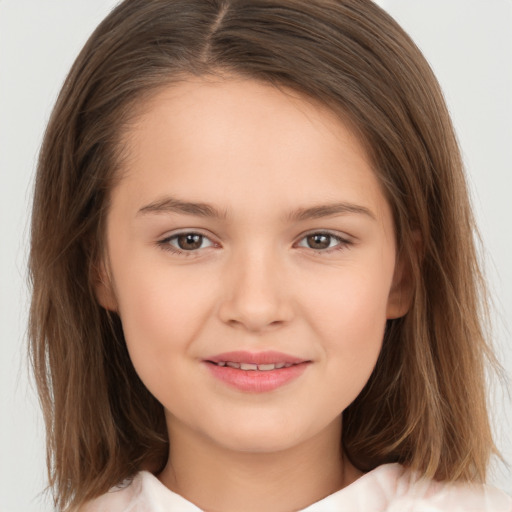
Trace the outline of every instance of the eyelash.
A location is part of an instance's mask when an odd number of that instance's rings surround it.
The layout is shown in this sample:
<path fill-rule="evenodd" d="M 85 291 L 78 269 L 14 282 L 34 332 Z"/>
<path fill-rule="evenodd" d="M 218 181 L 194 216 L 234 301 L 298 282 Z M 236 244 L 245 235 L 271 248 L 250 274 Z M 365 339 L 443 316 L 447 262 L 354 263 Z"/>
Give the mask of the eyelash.
<path fill-rule="evenodd" d="M 316 249 L 310 248 L 315 255 L 321 256 L 344 250 L 351 246 L 352 242 L 340 236 L 327 231 L 313 231 L 303 235 L 299 242 L 313 235 L 321 235 L 329 237 L 339 243 L 334 248 L 321 249 Z M 189 235 L 197 235 L 205 239 L 209 239 L 207 236 L 195 231 L 188 231 L 184 232 L 178 233 L 158 241 L 157 244 L 162 250 L 186 257 L 194 257 L 200 249 L 189 250 L 189 251 L 179 249 L 171 245 L 170 242 L 180 236 Z"/>

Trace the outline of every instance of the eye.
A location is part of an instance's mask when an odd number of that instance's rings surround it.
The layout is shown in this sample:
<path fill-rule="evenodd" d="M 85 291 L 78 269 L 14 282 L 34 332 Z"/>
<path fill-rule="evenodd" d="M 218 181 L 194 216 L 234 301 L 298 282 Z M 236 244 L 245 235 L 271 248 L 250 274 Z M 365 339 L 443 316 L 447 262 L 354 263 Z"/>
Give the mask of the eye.
<path fill-rule="evenodd" d="M 177 234 L 165 238 L 157 243 L 163 249 L 175 253 L 182 254 L 189 253 L 208 247 L 214 246 L 214 243 L 205 236 L 199 233 L 191 232 L 185 232 Z"/>
<path fill-rule="evenodd" d="M 351 242 L 337 235 L 327 232 L 316 232 L 308 234 L 302 238 L 298 245 L 300 247 L 304 247 L 325 253 L 329 253 L 333 251 L 345 249 Z"/>

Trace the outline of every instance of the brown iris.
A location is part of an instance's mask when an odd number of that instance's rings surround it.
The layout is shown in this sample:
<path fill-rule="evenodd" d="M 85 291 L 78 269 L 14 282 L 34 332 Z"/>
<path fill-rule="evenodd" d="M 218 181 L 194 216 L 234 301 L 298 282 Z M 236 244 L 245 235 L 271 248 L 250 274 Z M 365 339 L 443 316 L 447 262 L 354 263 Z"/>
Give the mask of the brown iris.
<path fill-rule="evenodd" d="M 325 249 L 329 247 L 331 239 L 331 236 L 326 234 L 314 234 L 307 236 L 307 242 L 309 246 L 314 249 Z"/>
<path fill-rule="evenodd" d="M 203 240 L 203 236 L 198 234 L 190 233 L 186 234 L 178 235 L 177 239 L 178 245 L 180 249 L 187 250 L 192 250 L 200 248 Z"/>

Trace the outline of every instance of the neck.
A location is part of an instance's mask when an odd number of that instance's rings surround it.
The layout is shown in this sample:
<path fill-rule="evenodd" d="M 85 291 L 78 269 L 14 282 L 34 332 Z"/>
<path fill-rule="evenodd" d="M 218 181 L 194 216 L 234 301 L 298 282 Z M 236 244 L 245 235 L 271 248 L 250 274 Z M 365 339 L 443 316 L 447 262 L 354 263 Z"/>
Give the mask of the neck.
<path fill-rule="evenodd" d="M 321 433 L 297 446 L 276 452 L 254 453 L 229 450 L 194 432 L 175 421 L 170 425 L 171 450 L 168 464 L 159 477 L 163 484 L 202 509 L 210 512 L 255 511 L 281 512 L 304 508 L 349 484 L 359 477 L 360 473 L 341 455 L 341 420 L 336 420 Z"/>

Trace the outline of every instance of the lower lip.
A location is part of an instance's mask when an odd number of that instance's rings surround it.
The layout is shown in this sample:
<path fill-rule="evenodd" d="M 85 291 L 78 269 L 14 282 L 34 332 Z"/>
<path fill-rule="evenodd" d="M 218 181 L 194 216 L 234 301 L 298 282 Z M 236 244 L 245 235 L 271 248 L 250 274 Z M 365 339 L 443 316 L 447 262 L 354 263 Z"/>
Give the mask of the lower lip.
<path fill-rule="evenodd" d="M 206 365 L 213 376 L 232 387 L 244 392 L 262 393 L 272 391 L 281 387 L 298 378 L 305 370 L 309 363 L 307 362 L 296 364 L 286 368 L 265 371 L 257 370 L 242 370 L 225 366 L 219 366 L 213 363 L 206 362 Z"/>

